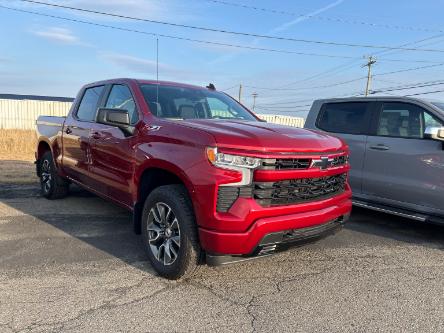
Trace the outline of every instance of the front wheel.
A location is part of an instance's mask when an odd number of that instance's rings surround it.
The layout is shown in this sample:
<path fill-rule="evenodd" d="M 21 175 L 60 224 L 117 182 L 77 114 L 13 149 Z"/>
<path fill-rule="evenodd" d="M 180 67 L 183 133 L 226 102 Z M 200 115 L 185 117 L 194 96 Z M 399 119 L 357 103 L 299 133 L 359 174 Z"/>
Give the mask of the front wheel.
<path fill-rule="evenodd" d="M 53 154 L 49 151 L 44 154 L 39 162 L 40 164 L 40 178 L 41 192 L 43 196 L 49 199 L 57 199 L 65 197 L 68 193 L 69 189 L 69 182 L 65 179 L 59 176 L 56 169 L 52 155 Z"/>
<path fill-rule="evenodd" d="M 142 217 L 142 235 L 149 259 L 153 267 L 160 275 L 169 279 L 176 279 L 188 277 L 194 273 L 200 262 L 201 250 L 198 239 L 196 223 L 191 201 L 185 188 L 181 185 L 167 185 L 156 188 L 148 197 L 145 202 Z"/>

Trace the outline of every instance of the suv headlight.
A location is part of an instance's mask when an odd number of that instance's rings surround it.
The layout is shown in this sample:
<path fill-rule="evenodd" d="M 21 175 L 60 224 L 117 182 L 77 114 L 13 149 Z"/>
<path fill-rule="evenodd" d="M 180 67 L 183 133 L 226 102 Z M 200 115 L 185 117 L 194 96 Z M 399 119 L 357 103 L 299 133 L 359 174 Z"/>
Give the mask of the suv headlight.
<path fill-rule="evenodd" d="M 226 154 L 218 151 L 216 147 L 207 147 L 207 155 L 208 159 L 211 163 L 217 167 L 238 171 L 242 173 L 242 181 L 238 183 L 226 184 L 222 186 L 232 186 L 247 185 L 251 184 L 253 170 L 261 165 L 262 159 L 246 156 L 230 154 Z"/>

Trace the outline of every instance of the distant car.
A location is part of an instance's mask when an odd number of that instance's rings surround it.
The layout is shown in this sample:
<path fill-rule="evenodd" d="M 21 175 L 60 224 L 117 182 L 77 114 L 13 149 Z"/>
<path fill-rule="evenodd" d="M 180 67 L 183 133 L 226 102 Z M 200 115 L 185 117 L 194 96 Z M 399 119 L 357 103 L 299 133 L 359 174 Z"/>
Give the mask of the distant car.
<path fill-rule="evenodd" d="M 330 99 L 318 100 L 313 103 L 305 124 L 306 128 L 324 131 L 335 135 L 345 140 L 350 148 L 350 160 L 351 168 L 349 179 L 352 188 L 354 205 L 394 214 L 422 221 L 444 223 L 444 103 L 404 97 L 369 97 L 365 98 Z"/>

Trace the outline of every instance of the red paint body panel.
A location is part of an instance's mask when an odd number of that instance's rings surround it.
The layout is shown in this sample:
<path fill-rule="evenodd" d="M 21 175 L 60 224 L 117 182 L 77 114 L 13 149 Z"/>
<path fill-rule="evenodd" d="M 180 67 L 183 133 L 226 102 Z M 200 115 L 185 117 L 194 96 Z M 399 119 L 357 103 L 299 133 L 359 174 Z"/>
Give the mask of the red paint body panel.
<path fill-rule="evenodd" d="M 152 116 L 138 84 L 157 82 L 128 79 L 116 79 L 86 85 L 79 93 L 65 121 L 51 117 L 40 117 L 37 123 L 39 143 L 36 154 L 37 161 L 46 149 L 50 149 L 54 156 L 59 174 L 70 179 L 103 197 L 111 200 L 130 210 L 141 200 L 139 191 L 141 178 L 144 172 L 153 168 L 165 170 L 175 175 L 186 187 L 192 200 L 203 249 L 211 253 L 224 254 L 248 254 L 267 233 L 299 228 L 324 223 L 351 211 L 351 193 L 348 184 L 345 192 L 328 199 L 284 206 L 262 207 L 252 198 L 239 198 L 226 213 L 217 213 L 216 206 L 219 185 L 239 182 L 243 178 L 240 172 L 215 167 L 207 160 L 206 147 L 215 147 L 224 152 L 264 158 L 309 158 L 318 159 L 324 156 L 332 157 L 348 154 L 348 147 L 340 139 L 318 132 L 259 122 L 212 120 L 169 120 Z M 138 111 L 139 121 L 135 126 L 134 136 L 126 136 L 116 127 L 76 119 L 75 112 L 86 88 L 101 85 L 107 87 L 113 84 L 124 84 L 130 88 Z M 267 182 L 290 179 L 324 177 L 348 172 L 349 165 L 325 169 L 315 169 L 282 171 L 256 170 L 253 175 L 254 181 Z M 158 84 L 198 89 L 205 88 L 168 82 Z M 69 126 L 71 133 L 65 133 Z"/>

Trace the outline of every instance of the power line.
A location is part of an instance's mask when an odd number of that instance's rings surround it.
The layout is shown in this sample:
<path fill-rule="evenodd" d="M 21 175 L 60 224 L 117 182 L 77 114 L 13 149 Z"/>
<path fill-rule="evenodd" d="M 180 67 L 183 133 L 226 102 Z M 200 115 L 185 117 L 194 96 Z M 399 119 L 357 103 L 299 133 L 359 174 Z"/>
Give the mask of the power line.
<path fill-rule="evenodd" d="M 444 63 L 439 63 L 441 64 L 430 65 L 418 67 L 405 69 L 394 71 L 382 73 L 378 73 L 373 75 L 374 76 L 378 76 L 389 75 L 399 73 L 412 71 L 424 69 L 437 67 L 444 66 Z"/>
<path fill-rule="evenodd" d="M 241 49 L 246 49 L 258 51 L 299 55 L 308 56 L 315 56 L 333 58 L 339 58 L 354 59 L 350 56 L 333 55 L 329 54 L 309 53 L 288 50 L 268 48 L 257 47 L 235 44 L 224 43 L 183 37 L 172 35 L 162 34 L 127 28 L 119 27 L 107 24 L 102 24 L 78 19 L 74 19 L 61 16 L 48 14 L 27 10 L 14 8 L 6 6 L 0 5 L 0 8 L 25 13 L 41 16 L 67 21 L 95 26 L 104 28 L 108 28 L 121 31 L 141 34 L 156 37 L 160 37 L 179 40 L 204 44 L 229 47 Z"/>
<path fill-rule="evenodd" d="M 225 1 L 217 0 L 207 0 L 207 1 L 219 4 L 237 7 L 270 13 L 286 15 L 298 17 L 303 18 L 307 18 L 327 21 L 350 24 L 360 25 L 364 25 L 374 27 L 390 29 L 405 30 L 413 31 L 432 32 L 444 32 L 444 30 L 416 27 L 418 26 L 404 26 L 369 22 L 365 21 L 344 19 L 344 18 L 322 16 L 318 15 L 300 14 L 293 12 L 268 8 L 264 8 L 242 4 Z"/>
<path fill-rule="evenodd" d="M 238 88 L 238 84 L 235 85 L 228 88 L 222 89 L 219 91 L 225 92 L 232 89 L 237 88 Z"/>
<path fill-rule="evenodd" d="M 296 88 L 275 88 L 261 87 L 245 85 L 243 86 L 246 87 L 256 89 L 264 90 L 279 91 L 297 91 L 315 89 L 327 88 L 335 86 L 341 85 L 358 81 L 363 79 L 367 77 L 365 76 L 346 81 L 328 85 L 315 86 Z"/>
<path fill-rule="evenodd" d="M 381 88 L 382 89 L 372 91 L 372 94 L 376 94 L 376 93 L 396 91 L 402 90 L 415 89 L 420 88 L 433 86 L 442 85 L 444 84 L 443 80 L 437 80 L 435 81 L 426 82 L 402 86 L 395 87 Z"/>
<path fill-rule="evenodd" d="M 220 29 L 175 23 L 141 18 L 124 15 L 105 12 L 76 7 L 61 5 L 39 1 L 29 0 L 18 0 L 22 2 L 37 4 L 57 8 L 61 8 L 76 11 L 120 18 L 151 23 L 171 26 L 191 29 L 237 35 L 259 38 L 265 39 L 304 43 L 317 44 L 335 46 L 366 48 L 376 49 L 395 50 L 429 52 L 444 53 L 444 50 L 434 49 L 401 48 L 381 45 L 347 43 L 345 43 L 330 41 L 326 41 L 302 39 L 278 36 L 264 35 L 255 33 L 234 31 L 230 30 Z"/>
<path fill-rule="evenodd" d="M 407 95 L 403 95 L 407 97 L 412 96 L 424 95 L 436 93 L 444 92 L 444 90 L 438 90 L 436 91 L 431 91 L 420 93 L 411 94 Z"/>

